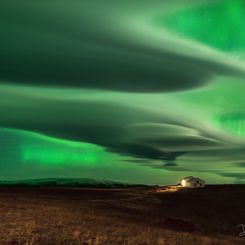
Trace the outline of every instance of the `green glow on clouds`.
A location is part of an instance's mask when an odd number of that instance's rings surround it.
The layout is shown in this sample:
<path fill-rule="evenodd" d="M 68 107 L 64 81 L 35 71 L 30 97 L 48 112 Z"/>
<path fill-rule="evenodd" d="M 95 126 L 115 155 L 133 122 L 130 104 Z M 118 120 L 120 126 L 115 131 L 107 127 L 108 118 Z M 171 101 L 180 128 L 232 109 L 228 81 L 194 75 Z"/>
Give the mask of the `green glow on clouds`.
<path fill-rule="evenodd" d="M 37 163 L 53 165 L 54 164 L 64 165 L 64 164 L 68 165 L 75 164 L 95 164 L 93 163 L 99 162 L 98 154 L 91 152 L 91 149 L 82 148 L 82 151 L 80 148 L 80 150 L 72 148 L 70 150 L 69 146 L 64 149 L 65 148 L 51 146 L 51 149 L 49 144 L 46 145 L 44 149 L 40 149 L 39 147 L 34 147 L 30 145 L 23 146 L 22 160 L 28 162 L 33 162 Z"/>
<path fill-rule="evenodd" d="M 0 76 L 0 179 L 56 177 L 81 177 L 107 179 L 136 183 L 163 184 L 174 183 L 185 175 L 197 175 L 213 183 L 236 183 L 245 181 L 238 175 L 244 172 L 245 150 L 245 87 L 244 83 L 245 31 L 245 4 L 243 0 L 200 1 L 143 1 L 139 4 L 131 1 L 108 1 L 103 2 L 99 1 L 63 1 L 58 7 L 54 1 L 49 6 L 42 3 L 16 3 L 16 10 L 9 2 L 0 7 L 1 61 Z"/>
<path fill-rule="evenodd" d="M 223 79 L 216 79 L 215 83 L 203 89 L 196 91 L 191 91 L 176 95 L 176 99 L 177 98 L 188 105 L 186 106 L 195 106 L 197 110 L 206 115 L 206 116 L 215 127 L 222 129 L 230 134 L 243 137 L 245 134 L 245 108 L 244 85 L 244 81 L 242 80 L 222 78 Z"/>
<path fill-rule="evenodd" d="M 156 19 L 156 23 L 168 28 L 175 32 L 188 38 L 192 38 L 195 40 L 225 51 L 239 55 L 239 51 L 245 51 L 245 34 L 244 30 L 245 16 L 245 5 L 243 0 L 224 0 L 222 1 L 213 1 L 198 7 L 186 8 L 178 12 L 167 17 L 165 16 Z"/>
<path fill-rule="evenodd" d="M 32 140 L 23 140 L 21 154 L 21 160 L 25 162 L 42 164 L 55 165 L 75 165 L 98 164 L 105 161 L 106 154 L 102 148 L 96 145 L 86 143 L 74 142 L 61 139 L 57 139 L 37 134 L 32 134 Z M 27 133 L 23 133 L 24 136 Z"/>

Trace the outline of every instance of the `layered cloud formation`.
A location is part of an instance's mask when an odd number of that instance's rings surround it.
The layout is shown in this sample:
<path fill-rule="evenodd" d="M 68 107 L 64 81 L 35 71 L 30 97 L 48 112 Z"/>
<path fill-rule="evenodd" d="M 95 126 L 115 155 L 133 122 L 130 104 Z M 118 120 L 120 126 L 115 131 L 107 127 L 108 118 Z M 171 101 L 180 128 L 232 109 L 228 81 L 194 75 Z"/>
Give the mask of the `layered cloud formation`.
<path fill-rule="evenodd" d="M 1 37 L 0 54 L 0 127 L 34 132 L 56 138 L 102 146 L 107 152 L 119 154 L 124 157 L 122 164 L 126 161 L 156 168 L 182 172 L 198 171 L 202 173 L 214 173 L 222 177 L 244 179 L 239 175 L 230 174 L 230 168 L 237 172 L 244 170 L 243 160 L 245 156 L 243 152 L 245 141 L 243 137 L 245 112 L 242 106 L 245 102 L 241 93 L 245 75 L 245 61 L 230 53 L 194 38 L 178 35 L 168 29 L 169 21 L 173 21 L 171 27 L 172 29 L 177 18 L 169 19 L 169 16 L 177 16 L 182 9 L 218 8 L 223 3 L 202 1 L 197 4 L 193 1 L 139 1 L 81 1 L 46 1 L 36 2 L 25 0 L 24 2 L 12 1 L 2 1 L 0 5 L 0 33 Z M 163 24 L 155 23 L 159 16 Z M 206 164 L 213 161 L 211 165 Z"/>
<path fill-rule="evenodd" d="M 163 99 L 161 95 L 157 95 L 163 105 L 163 109 L 155 97 L 154 104 L 148 105 L 147 101 L 152 99 L 152 95 L 145 95 L 131 94 L 131 100 L 127 94 L 117 93 L 69 90 L 62 90 L 34 88 L 2 85 L 0 88 L 1 94 L 1 107 L 0 123 L 2 127 L 7 127 L 37 132 L 62 139 L 62 138 L 74 141 L 86 142 L 100 145 L 109 151 L 132 157 L 148 160 L 159 160 L 166 163 L 174 163 L 177 157 L 184 155 L 190 155 L 195 156 L 199 154 L 198 158 L 202 159 L 206 157 L 222 159 L 234 158 L 234 155 L 239 156 L 237 153 L 238 149 L 243 146 L 244 140 L 231 135 L 220 129 L 213 126 L 211 120 L 201 115 L 202 111 L 198 110 L 192 105 L 183 107 L 178 104 L 174 105 L 171 103 L 171 95 L 166 96 Z M 240 161 L 244 155 L 241 149 Z"/>
<path fill-rule="evenodd" d="M 23 2 L 15 1 L 2 1 L 0 10 L 1 22 L 0 33 L 1 37 L 0 80 L 10 83 L 20 83 L 24 84 L 89 88 L 135 92 L 162 92 L 189 89 L 205 85 L 213 76 L 226 74 L 240 76 L 245 74 L 245 68 L 234 60 L 228 59 L 221 53 L 197 43 L 186 42 L 169 34 L 167 30 L 154 24 L 154 18 L 185 6 L 186 1 L 180 1 L 172 4 L 167 1 L 142 1 L 134 4 L 130 1 L 76 1 L 47 1 L 33 2 L 27 0 Z"/>

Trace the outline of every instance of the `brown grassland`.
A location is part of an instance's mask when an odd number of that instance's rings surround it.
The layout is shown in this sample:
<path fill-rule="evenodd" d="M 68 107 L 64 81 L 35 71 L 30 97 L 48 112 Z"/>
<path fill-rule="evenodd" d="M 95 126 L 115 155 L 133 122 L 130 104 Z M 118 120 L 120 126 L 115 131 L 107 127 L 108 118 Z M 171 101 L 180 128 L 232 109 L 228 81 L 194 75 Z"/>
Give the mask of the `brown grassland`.
<path fill-rule="evenodd" d="M 203 189 L 156 192 L 156 188 L 135 188 L 114 190 L 110 189 L 92 189 L 41 187 L 0 187 L 0 244 L 51 244 L 112 245 L 116 244 L 135 245 L 154 245 L 167 244 L 171 245 L 216 244 L 228 245 L 237 244 L 245 244 L 245 237 L 237 236 L 242 229 L 236 228 L 238 224 L 245 223 L 245 186 L 240 185 L 228 186 L 208 186 Z"/>

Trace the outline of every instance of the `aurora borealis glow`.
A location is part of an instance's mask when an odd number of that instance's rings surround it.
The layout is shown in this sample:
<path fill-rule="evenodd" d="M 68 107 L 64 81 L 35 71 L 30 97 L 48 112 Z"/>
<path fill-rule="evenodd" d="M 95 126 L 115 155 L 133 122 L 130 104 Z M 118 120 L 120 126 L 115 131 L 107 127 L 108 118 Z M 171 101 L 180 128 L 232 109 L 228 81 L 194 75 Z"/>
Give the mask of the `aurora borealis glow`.
<path fill-rule="evenodd" d="M 244 163 L 245 159 L 245 35 L 244 31 L 245 11 L 245 4 L 243 0 L 198 1 L 184 0 L 164 1 L 97 1 L 78 0 L 64 1 L 15 1 L 0 2 L 0 143 L 0 179 L 63 177 L 78 177 L 108 179 L 127 182 L 159 184 L 174 183 L 181 177 L 188 175 L 200 176 L 211 183 L 245 183 Z"/>
<path fill-rule="evenodd" d="M 214 1 L 213 4 L 205 4 L 197 7 L 193 10 L 192 8 L 187 8 L 179 11 L 177 14 L 156 18 L 156 23 L 169 28 L 173 31 L 186 37 L 190 37 L 204 44 L 207 44 L 218 49 L 223 50 L 230 53 L 234 53 L 238 55 L 245 51 L 245 34 L 243 31 L 245 17 L 244 0 L 238 0 L 234 1 L 228 0 L 224 0 L 222 1 Z"/>

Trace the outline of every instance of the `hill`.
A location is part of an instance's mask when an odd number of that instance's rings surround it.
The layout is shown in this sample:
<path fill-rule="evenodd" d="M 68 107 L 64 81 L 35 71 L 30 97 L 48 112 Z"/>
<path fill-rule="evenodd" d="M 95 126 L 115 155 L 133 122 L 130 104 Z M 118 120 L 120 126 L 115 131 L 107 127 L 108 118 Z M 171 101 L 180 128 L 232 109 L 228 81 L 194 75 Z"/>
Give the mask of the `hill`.
<path fill-rule="evenodd" d="M 1 181 L 0 182 L 0 187 L 3 186 L 40 186 L 59 187 L 69 187 L 90 188 L 123 188 L 142 187 L 146 185 L 134 184 L 124 183 L 112 181 L 104 180 L 99 180 L 84 178 L 47 178 L 45 179 L 35 179 L 19 180 L 15 180 L 7 181 L 9 180 Z"/>

